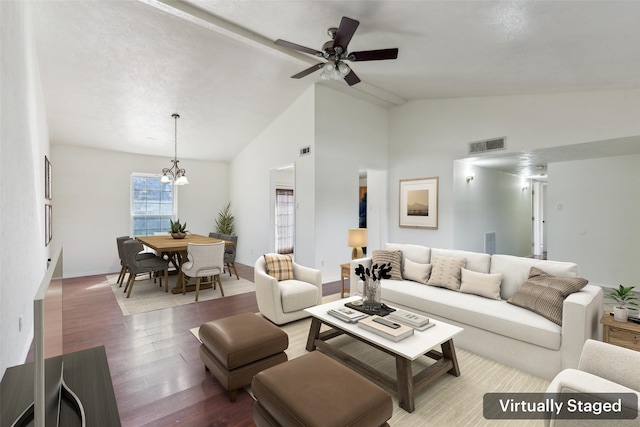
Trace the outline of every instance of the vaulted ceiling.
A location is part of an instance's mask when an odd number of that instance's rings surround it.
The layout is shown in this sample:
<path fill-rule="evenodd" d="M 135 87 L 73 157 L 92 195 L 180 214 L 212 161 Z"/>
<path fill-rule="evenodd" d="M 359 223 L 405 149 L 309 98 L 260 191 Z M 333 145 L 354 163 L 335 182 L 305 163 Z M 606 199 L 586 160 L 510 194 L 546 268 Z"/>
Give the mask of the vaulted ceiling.
<path fill-rule="evenodd" d="M 122 1 L 73 1 L 31 1 L 36 46 L 52 143 L 85 146 L 171 157 L 174 149 L 174 124 L 171 113 L 178 112 L 179 157 L 229 161 L 300 95 L 317 82 L 388 107 L 419 99 L 640 88 L 640 1 L 313 1 L 309 0 L 209 1 L 134 0 Z M 318 62 L 318 58 L 280 48 L 272 42 L 279 38 L 318 50 L 328 39 L 327 28 L 337 26 L 344 15 L 361 22 L 348 48 L 352 51 L 398 47 L 398 60 L 350 63 L 363 82 L 350 87 L 343 82 L 323 82 L 318 72 L 298 80 L 289 77 Z"/>

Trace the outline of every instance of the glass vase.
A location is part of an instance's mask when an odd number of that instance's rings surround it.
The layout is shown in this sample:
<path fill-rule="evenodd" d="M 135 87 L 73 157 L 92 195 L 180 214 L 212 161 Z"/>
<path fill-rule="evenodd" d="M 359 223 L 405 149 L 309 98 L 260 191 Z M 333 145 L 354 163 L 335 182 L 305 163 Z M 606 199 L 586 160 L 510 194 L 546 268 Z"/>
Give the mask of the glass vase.
<path fill-rule="evenodd" d="M 373 312 L 379 312 L 381 309 L 381 295 L 380 282 L 379 280 L 367 279 L 364 283 L 363 307 L 366 311 Z"/>

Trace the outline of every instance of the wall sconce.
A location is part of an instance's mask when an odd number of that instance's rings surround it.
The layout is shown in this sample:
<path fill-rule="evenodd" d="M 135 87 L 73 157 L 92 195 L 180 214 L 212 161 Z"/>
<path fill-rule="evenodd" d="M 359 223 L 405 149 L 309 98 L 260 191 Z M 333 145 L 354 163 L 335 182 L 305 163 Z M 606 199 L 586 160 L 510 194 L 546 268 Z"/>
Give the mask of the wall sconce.
<path fill-rule="evenodd" d="M 352 253 L 352 259 L 363 258 L 363 250 L 362 248 L 367 246 L 367 228 L 348 228 L 348 246 L 353 248 Z"/>
<path fill-rule="evenodd" d="M 522 183 L 522 191 L 524 192 L 528 190 L 529 188 L 529 183 L 525 181 L 523 182 Z"/>
<path fill-rule="evenodd" d="M 474 179 L 474 174 L 471 174 L 466 176 L 466 182 L 468 183 Z"/>

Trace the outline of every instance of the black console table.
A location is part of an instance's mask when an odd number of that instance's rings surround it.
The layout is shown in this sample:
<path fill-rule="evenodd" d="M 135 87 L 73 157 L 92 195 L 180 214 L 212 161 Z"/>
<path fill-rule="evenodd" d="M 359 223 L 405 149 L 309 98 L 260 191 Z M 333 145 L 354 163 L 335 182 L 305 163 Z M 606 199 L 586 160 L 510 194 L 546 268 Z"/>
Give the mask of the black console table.
<path fill-rule="evenodd" d="M 101 425 L 117 427 L 121 425 L 104 346 L 58 356 L 64 360 L 64 380 L 68 387 L 78 396 L 84 407 L 87 426 L 96 426 Z M 0 388 L 0 426 L 10 426 L 34 400 L 34 362 L 9 368 L 5 372 Z M 80 420 L 72 406 L 63 401 L 60 418 L 62 426 L 71 426 L 80 425 Z"/>

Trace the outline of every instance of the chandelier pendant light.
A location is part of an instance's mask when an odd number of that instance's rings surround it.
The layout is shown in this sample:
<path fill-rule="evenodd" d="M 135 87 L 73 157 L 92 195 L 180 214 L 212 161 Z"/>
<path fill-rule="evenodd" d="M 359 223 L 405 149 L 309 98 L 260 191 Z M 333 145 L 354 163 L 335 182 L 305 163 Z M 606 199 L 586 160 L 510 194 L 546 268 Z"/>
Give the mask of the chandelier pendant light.
<path fill-rule="evenodd" d="M 177 119 L 180 118 L 179 114 L 175 113 L 171 115 L 175 121 L 174 158 L 172 161 L 171 159 L 172 165 L 170 168 L 164 168 L 162 171 L 163 175 L 161 179 L 161 183 L 170 183 L 172 179 L 175 185 L 181 185 L 190 184 L 186 176 L 186 170 L 178 166 L 179 161 L 177 158 Z"/>

